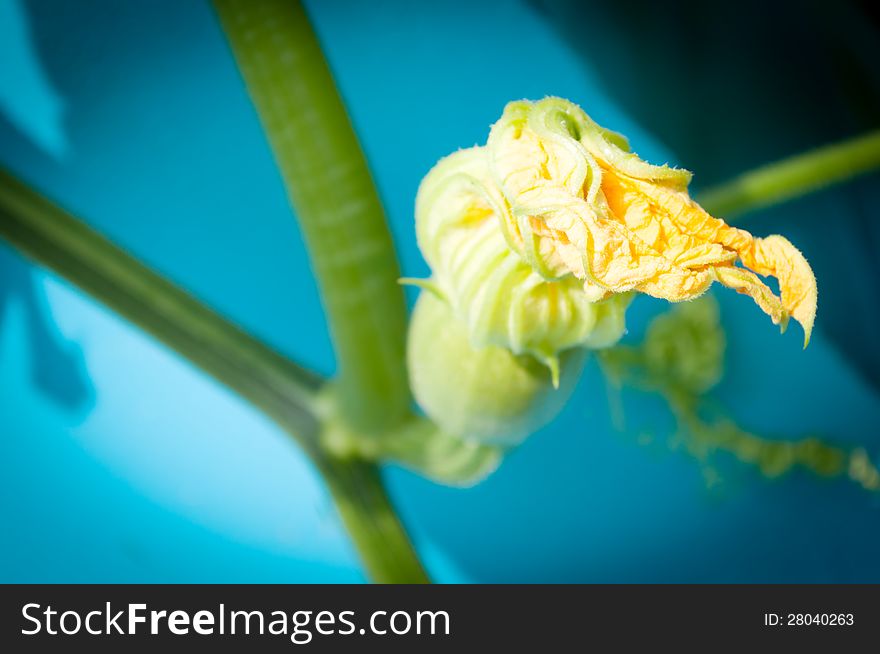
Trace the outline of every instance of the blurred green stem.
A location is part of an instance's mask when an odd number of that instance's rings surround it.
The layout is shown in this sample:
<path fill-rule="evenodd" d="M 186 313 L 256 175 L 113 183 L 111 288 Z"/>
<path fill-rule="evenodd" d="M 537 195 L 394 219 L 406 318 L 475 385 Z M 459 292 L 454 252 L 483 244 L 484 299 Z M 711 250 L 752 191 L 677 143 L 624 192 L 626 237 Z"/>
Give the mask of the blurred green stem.
<path fill-rule="evenodd" d="M 277 353 L 147 267 L 0 168 L 0 235 L 29 257 L 55 271 L 149 333 L 258 407 L 298 441 L 324 478 L 369 576 L 377 582 L 426 582 L 426 576 L 385 491 L 376 466 L 353 457 L 336 457 L 321 448 L 318 417 L 318 395 L 323 379 Z"/>
<path fill-rule="evenodd" d="M 839 143 L 823 147 L 757 168 L 718 186 L 710 188 L 697 195 L 697 199 L 704 208 L 714 215 L 726 218 L 782 202 L 852 178 L 880 167 L 880 129 Z"/>
<path fill-rule="evenodd" d="M 400 272 L 384 213 L 365 159 L 321 49 L 301 3 L 291 0 L 215 0 L 214 4 L 281 171 L 286 188 L 306 241 L 336 351 L 338 374 L 334 381 L 341 414 L 357 432 L 380 434 L 402 422 L 408 415 L 410 399 L 405 367 L 406 305 L 398 280 Z"/>
<path fill-rule="evenodd" d="M 324 455 L 316 463 L 334 499 L 336 507 L 370 579 L 377 583 L 431 583 L 387 494 L 378 468 L 375 464 L 356 459 L 340 459 Z"/>
<path fill-rule="evenodd" d="M 311 447 L 310 442 L 317 435 L 317 424 L 314 418 L 315 393 L 324 380 L 283 357 L 139 262 L 93 230 L 0 168 L 0 235 L 32 259 L 50 268 L 181 354 L 293 431 L 304 446 Z"/>

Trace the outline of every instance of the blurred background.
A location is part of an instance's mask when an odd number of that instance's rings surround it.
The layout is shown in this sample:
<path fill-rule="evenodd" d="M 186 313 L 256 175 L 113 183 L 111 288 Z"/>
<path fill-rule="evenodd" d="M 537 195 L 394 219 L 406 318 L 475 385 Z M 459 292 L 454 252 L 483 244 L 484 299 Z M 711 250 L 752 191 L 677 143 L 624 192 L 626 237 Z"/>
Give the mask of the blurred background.
<path fill-rule="evenodd" d="M 586 3 L 563 0 L 489 2 L 306 2 L 384 199 L 406 276 L 428 273 L 414 242 L 413 205 L 418 182 L 439 157 L 483 141 L 507 100 L 559 95 L 579 103 L 598 123 L 624 133 L 643 158 L 693 169 L 697 190 L 759 164 L 880 126 L 880 23 L 867 2 L 805 3 Z M 322 484 L 294 443 L 248 405 L 107 309 L 0 243 L 0 582 L 357 582 L 365 579 Z M 335 367 L 307 257 L 269 149 L 210 4 L 198 1 L 0 0 L 0 163 L 131 252 L 280 350 L 329 375 Z M 699 453 L 683 444 L 668 406 L 656 393 L 622 389 L 623 426 L 612 419 L 615 395 L 593 362 L 562 416 L 515 451 L 490 479 L 469 490 L 440 487 L 400 468 L 387 468 L 389 488 L 434 578 L 447 582 L 880 582 L 880 490 L 854 481 L 850 469 L 822 476 L 801 468 L 773 476 L 721 449 Z M 813 265 L 821 289 L 817 330 L 806 352 L 796 326 L 783 336 L 747 298 L 717 291 L 727 343 L 724 376 L 710 398 L 732 422 L 767 442 L 813 437 L 836 452 L 857 449 L 875 466 L 880 460 L 880 303 L 880 177 L 876 175 L 743 218 L 742 226 L 759 235 L 783 233 L 799 246 Z M 630 310 L 626 343 L 638 344 L 662 304 L 641 296 Z"/>

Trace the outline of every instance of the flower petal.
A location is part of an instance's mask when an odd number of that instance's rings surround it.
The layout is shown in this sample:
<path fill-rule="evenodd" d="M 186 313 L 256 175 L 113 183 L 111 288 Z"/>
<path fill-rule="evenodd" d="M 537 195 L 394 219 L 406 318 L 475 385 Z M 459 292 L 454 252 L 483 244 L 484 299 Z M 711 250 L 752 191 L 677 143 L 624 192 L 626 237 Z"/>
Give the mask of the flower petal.
<path fill-rule="evenodd" d="M 804 347 L 808 346 L 816 314 L 818 293 L 816 280 L 811 268 L 802 253 L 785 238 L 779 235 L 773 235 L 766 238 L 754 240 L 751 248 L 740 254 L 745 265 L 763 275 L 771 275 L 778 278 L 783 308 L 802 325 L 805 335 Z"/>

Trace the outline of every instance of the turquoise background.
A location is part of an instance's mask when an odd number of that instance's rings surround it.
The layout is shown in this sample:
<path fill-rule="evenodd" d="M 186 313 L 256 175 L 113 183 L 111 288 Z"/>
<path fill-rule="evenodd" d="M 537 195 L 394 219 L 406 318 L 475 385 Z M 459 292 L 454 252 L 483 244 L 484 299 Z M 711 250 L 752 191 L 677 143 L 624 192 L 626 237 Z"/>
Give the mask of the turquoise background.
<path fill-rule="evenodd" d="M 365 579 L 319 479 L 293 443 L 256 411 L 168 350 L 66 283 L 0 245 L 0 582 L 353 582 Z M 333 356 L 303 245 L 264 137 L 210 6 L 201 2 L 0 1 L 0 162 L 117 242 L 274 346 L 328 375 L 334 370 Z M 511 455 L 496 474 L 472 490 L 443 488 L 393 466 L 385 471 L 391 492 L 432 574 L 440 581 L 723 581 L 880 581 L 880 498 L 843 479 L 824 481 L 798 471 L 779 480 L 765 480 L 754 470 L 724 461 L 722 488 L 706 489 L 701 463 L 664 444 L 672 422 L 656 397 L 627 396 L 628 430 L 620 434 L 611 427 L 604 381 L 592 364 L 562 416 Z M 601 80 L 615 62 L 591 62 L 562 38 L 546 15 L 521 2 L 308 2 L 309 10 L 374 171 L 407 276 L 425 276 L 426 267 L 414 243 L 412 208 L 418 182 L 440 156 L 483 141 L 507 100 L 553 94 L 576 100 L 600 123 L 627 134 L 639 154 L 654 162 L 678 161 L 674 149 L 638 125 Z M 843 445 L 861 444 L 878 461 L 878 395 L 825 335 L 821 301 L 817 334 L 806 352 L 796 327 L 783 336 L 746 298 L 718 291 L 729 341 L 727 375 L 715 394 L 740 424 L 757 433 L 793 438 L 815 433 Z M 877 194 L 875 177 L 760 215 L 746 225 L 757 233 L 783 232 L 812 257 L 822 246 L 821 230 L 845 224 L 843 193 Z M 862 283 L 842 248 L 840 257 L 819 272 L 820 291 Z M 635 340 L 662 304 L 640 297 L 631 313 L 629 338 Z M 647 429 L 658 437 L 647 447 L 636 436 Z"/>

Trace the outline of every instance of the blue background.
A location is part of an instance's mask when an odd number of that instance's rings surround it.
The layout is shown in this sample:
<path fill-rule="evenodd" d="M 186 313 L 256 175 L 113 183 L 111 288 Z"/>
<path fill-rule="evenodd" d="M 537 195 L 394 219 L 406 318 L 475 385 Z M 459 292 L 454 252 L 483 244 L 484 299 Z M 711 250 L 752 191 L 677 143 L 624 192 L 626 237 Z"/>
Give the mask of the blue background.
<path fill-rule="evenodd" d="M 32 266 L 0 243 L 0 582 L 245 582 L 360 581 L 365 579 L 319 479 L 293 443 L 256 411 L 171 352 L 55 276 Z M 303 245 L 261 129 L 211 8 L 200 2 L 125 3 L 0 0 L 0 162 L 117 242 L 274 346 L 328 375 L 334 370 L 333 356 Z M 657 399 L 642 395 L 628 400 L 630 430 L 620 434 L 611 427 L 604 380 L 592 364 L 562 416 L 511 455 L 489 480 L 470 490 L 443 488 L 393 466 L 385 471 L 390 490 L 432 574 L 440 581 L 880 581 L 880 498 L 843 479 L 821 480 L 800 471 L 773 481 L 744 466 L 728 466 L 721 489 L 707 490 L 702 463 L 664 444 L 672 422 Z M 576 100 L 600 123 L 626 134 L 646 160 L 678 162 L 674 149 L 643 129 L 611 98 L 594 67 L 615 64 L 588 61 L 562 39 L 548 18 L 522 2 L 367 3 L 309 2 L 308 7 L 381 189 L 406 276 L 424 276 L 427 270 L 415 245 L 412 211 L 417 184 L 439 156 L 483 141 L 507 100 L 553 94 Z M 846 446 L 860 444 L 878 460 L 878 396 L 824 335 L 821 301 L 817 334 L 805 353 L 796 327 L 783 336 L 747 299 L 718 292 L 728 336 L 727 375 L 715 394 L 740 424 L 757 433 L 793 438 L 814 433 Z M 811 258 L 822 245 L 820 230 L 848 209 L 837 190 L 754 218 L 746 225 L 758 234 L 785 232 Z M 818 279 L 851 286 L 861 283 L 843 253 Z M 630 315 L 630 337 L 636 340 L 659 303 L 640 297 Z M 876 175 L 852 186 L 866 194 L 876 189 Z M 639 428 L 658 435 L 647 447 L 635 435 Z"/>

